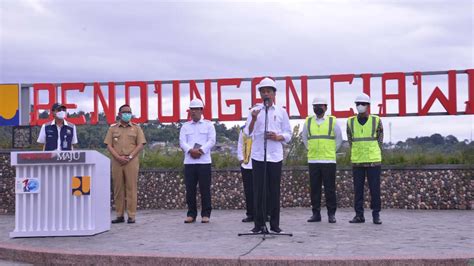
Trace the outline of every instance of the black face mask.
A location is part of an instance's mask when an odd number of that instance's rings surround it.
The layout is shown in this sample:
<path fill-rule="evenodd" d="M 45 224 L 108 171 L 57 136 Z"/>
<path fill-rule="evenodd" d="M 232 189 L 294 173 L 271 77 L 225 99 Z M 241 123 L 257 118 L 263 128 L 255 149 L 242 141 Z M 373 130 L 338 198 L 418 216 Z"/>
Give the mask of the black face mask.
<path fill-rule="evenodd" d="M 325 111 L 324 110 L 322 107 L 314 107 L 313 109 L 316 115 L 320 116 L 320 115 L 324 114 Z"/>

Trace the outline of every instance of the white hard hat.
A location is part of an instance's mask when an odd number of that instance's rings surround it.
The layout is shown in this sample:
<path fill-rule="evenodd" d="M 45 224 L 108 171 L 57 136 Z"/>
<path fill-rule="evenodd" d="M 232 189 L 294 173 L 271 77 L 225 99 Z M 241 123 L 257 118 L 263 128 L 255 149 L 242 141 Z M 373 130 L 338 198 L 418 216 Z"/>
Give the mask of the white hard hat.
<path fill-rule="evenodd" d="M 359 95 L 358 95 L 355 100 L 355 102 L 368 103 L 370 104 L 370 96 L 364 93 L 363 93 Z"/>
<path fill-rule="evenodd" d="M 315 97 L 313 100 L 312 105 L 322 104 L 327 105 L 327 100 L 323 97 Z"/>
<path fill-rule="evenodd" d="M 257 89 L 260 90 L 262 88 L 266 87 L 270 87 L 274 89 L 275 92 L 276 90 L 276 85 L 275 81 L 268 77 L 265 77 L 265 78 L 261 80 L 259 84 L 257 85 Z"/>
<path fill-rule="evenodd" d="M 189 106 L 189 108 L 204 108 L 203 102 L 199 99 L 196 98 L 196 99 L 191 100 Z"/>

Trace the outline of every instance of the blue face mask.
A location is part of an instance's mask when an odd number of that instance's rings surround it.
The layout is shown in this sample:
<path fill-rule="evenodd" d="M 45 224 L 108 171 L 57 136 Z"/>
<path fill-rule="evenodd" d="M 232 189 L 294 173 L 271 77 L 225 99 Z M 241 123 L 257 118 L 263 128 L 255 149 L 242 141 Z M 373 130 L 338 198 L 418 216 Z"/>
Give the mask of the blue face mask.
<path fill-rule="evenodd" d="M 130 113 L 122 113 L 121 116 L 122 121 L 126 122 L 127 123 L 131 120 L 132 116 L 132 114 Z"/>

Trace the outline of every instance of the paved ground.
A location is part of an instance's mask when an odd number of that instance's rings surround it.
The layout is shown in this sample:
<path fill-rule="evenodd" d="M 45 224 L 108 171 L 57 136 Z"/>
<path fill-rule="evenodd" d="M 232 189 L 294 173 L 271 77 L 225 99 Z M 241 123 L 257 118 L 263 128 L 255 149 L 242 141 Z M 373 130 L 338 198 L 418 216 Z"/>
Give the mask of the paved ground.
<path fill-rule="evenodd" d="M 25 263 L 19 262 L 9 261 L 0 259 L 0 265 L 5 266 L 10 266 L 23 265 L 21 266 L 26 265 L 34 265 L 32 264 Z"/>
<path fill-rule="evenodd" d="M 310 213 L 309 209 L 282 209 L 281 220 L 281 228 L 294 234 L 294 237 L 282 236 L 269 236 L 264 242 L 260 236 L 237 236 L 238 233 L 246 232 L 252 228 L 253 224 L 239 222 L 243 217 L 243 210 L 214 210 L 209 224 L 196 223 L 192 224 L 184 224 L 185 210 L 158 210 L 140 211 L 137 216 L 137 223 L 132 225 L 126 224 L 113 225 L 110 231 L 91 237 L 62 237 L 10 239 L 8 234 L 14 228 L 14 216 L 0 215 L 0 247 L 4 249 L 10 247 L 54 252 L 58 251 L 84 254 L 89 253 L 140 255 L 150 256 L 221 257 L 237 259 L 248 258 L 260 258 L 280 256 L 285 258 L 320 259 L 336 258 L 340 260 L 398 258 L 474 258 L 474 211 L 445 210 L 441 211 L 413 210 L 384 210 L 381 214 L 383 225 L 376 225 L 371 222 L 370 213 L 366 213 L 366 224 L 348 224 L 354 213 L 349 209 L 338 210 L 336 224 L 329 224 L 324 214 L 322 223 L 306 223 Z M 3 259 L 12 260 L 4 255 Z"/>

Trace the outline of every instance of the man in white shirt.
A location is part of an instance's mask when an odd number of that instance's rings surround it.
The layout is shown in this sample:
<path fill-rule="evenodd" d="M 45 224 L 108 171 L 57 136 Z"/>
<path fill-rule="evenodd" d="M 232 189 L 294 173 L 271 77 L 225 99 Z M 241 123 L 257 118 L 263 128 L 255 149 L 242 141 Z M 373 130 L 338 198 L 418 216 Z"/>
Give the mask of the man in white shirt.
<path fill-rule="evenodd" d="M 324 184 L 327 211 L 328 215 L 328 223 L 336 223 L 335 213 L 337 208 L 336 189 L 335 181 L 336 173 L 336 152 L 340 147 L 342 143 L 342 135 L 341 130 L 336 121 L 336 117 L 330 115 L 324 116 L 327 109 L 327 100 L 322 97 L 316 97 L 312 104 L 315 115 L 307 117 L 303 128 L 302 137 L 304 144 L 308 151 L 308 163 L 310 178 L 310 192 L 312 208 L 312 216 L 306 221 L 311 222 L 321 222 L 321 213 L 320 215 L 321 204 L 322 184 Z"/>
<path fill-rule="evenodd" d="M 211 181 L 211 148 L 215 145 L 216 139 L 216 134 L 214 126 L 210 121 L 202 119 L 202 114 L 204 106 L 201 100 L 197 99 L 193 99 L 190 103 L 189 108 L 190 115 L 192 120 L 185 123 L 181 126 L 179 141 L 184 154 L 186 197 L 188 208 L 187 216 L 184 222 L 189 223 L 195 222 L 197 214 L 196 195 L 196 189 L 198 182 L 199 184 L 201 199 L 201 208 L 202 223 L 209 223 L 211 211 L 211 195 L 210 191 Z"/>
<path fill-rule="evenodd" d="M 279 226 L 280 220 L 280 193 L 281 175 L 283 156 L 283 143 L 288 143 L 291 139 L 291 128 L 288 115 L 285 109 L 275 104 L 276 85 L 275 81 L 267 77 L 263 79 L 257 86 L 264 104 L 259 104 L 253 108 L 248 116 L 244 131 L 248 135 L 252 136 L 252 150 L 251 154 L 253 170 L 254 200 L 255 215 L 254 220 L 255 227 L 251 231 L 255 233 L 259 233 L 266 229 L 264 217 L 266 212 L 263 202 L 268 198 L 270 219 L 270 230 L 276 233 L 281 233 L 282 231 Z M 265 120 L 267 112 L 267 131 L 265 136 Z M 267 149 L 265 155 L 264 148 L 265 138 L 267 141 Z M 267 191 L 265 185 L 269 192 L 268 197 L 263 196 Z M 266 169 L 266 177 L 263 176 Z"/>
<path fill-rule="evenodd" d="M 238 142 L 237 153 L 238 158 L 241 164 L 241 172 L 243 183 L 244 191 L 246 206 L 246 217 L 241 222 L 254 222 L 254 204 L 253 189 L 252 166 L 251 157 L 250 159 L 252 141 L 251 137 L 244 133 L 245 124 L 240 130 Z"/>
<path fill-rule="evenodd" d="M 58 103 L 54 103 L 51 110 L 54 118 L 51 122 L 46 123 L 42 125 L 37 141 L 39 143 L 44 144 L 43 149 L 45 151 L 56 151 L 73 150 L 73 144 L 78 144 L 76 129 L 75 125 L 66 121 L 67 112 L 65 106 Z"/>

